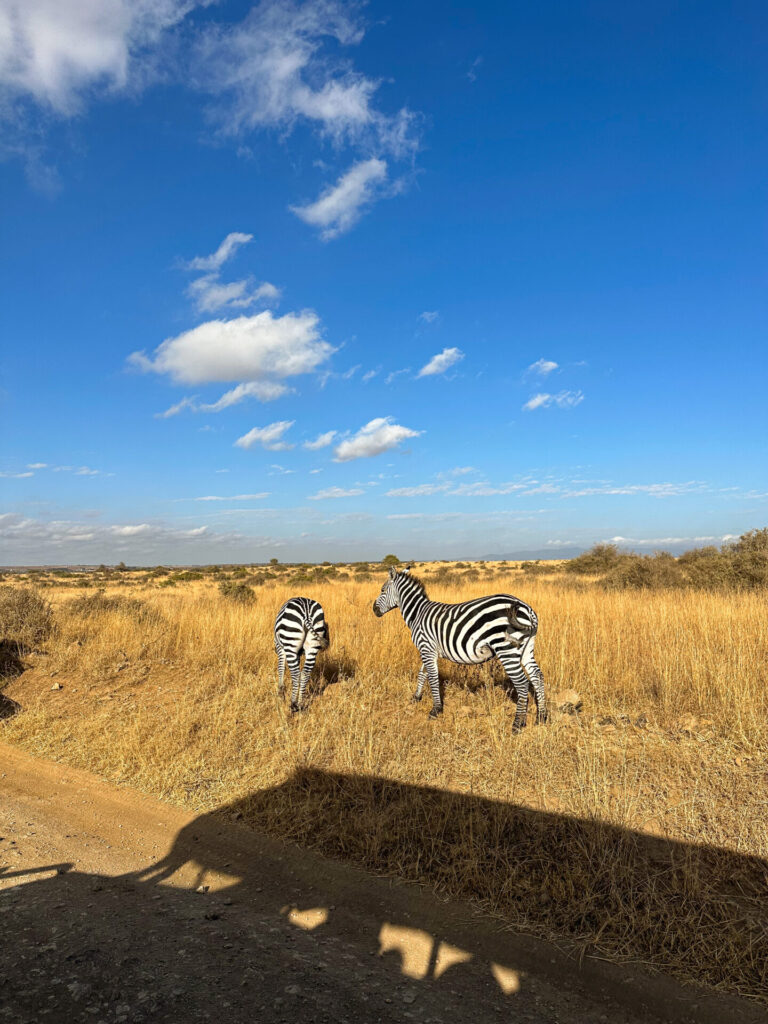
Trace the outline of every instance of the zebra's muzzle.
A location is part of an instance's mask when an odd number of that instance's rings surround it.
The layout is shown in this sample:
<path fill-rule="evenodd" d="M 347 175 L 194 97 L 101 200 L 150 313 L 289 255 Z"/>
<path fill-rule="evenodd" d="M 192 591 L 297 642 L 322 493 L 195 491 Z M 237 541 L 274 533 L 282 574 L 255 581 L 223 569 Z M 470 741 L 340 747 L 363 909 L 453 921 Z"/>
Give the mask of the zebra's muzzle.
<path fill-rule="evenodd" d="M 378 617 L 382 617 L 383 613 L 384 612 L 380 611 L 377 605 L 377 602 L 373 602 L 373 610 L 374 614 Z"/>

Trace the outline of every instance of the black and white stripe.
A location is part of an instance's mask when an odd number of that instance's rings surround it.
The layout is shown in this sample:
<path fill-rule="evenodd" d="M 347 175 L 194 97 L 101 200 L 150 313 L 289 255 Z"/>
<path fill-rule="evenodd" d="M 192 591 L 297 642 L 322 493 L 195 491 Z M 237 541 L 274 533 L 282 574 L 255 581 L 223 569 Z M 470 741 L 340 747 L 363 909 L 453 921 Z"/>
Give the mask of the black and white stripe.
<path fill-rule="evenodd" d="M 286 663 L 290 671 L 292 683 L 291 696 L 291 712 L 297 712 L 303 709 L 306 686 L 319 652 L 329 646 L 330 638 L 322 607 L 317 601 L 303 597 L 295 597 L 288 600 L 281 608 L 276 618 L 274 630 L 274 644 L 278 659 L 278 695 L 284 697 L 284 674 Z M 303 667 L 301 663 L 302 653 L 304 657 Z"/>
<path fill-rule="evenodd" d="M 440 657 L 461 664 L 479 664 L 498 657 L 516 694 L 515 729 L 525 727 L 528 706 L 529 686 L 533 687 L 537 708 L 537 722 L 546 721 L 547 715 L 543 676 L 534 656 L 535 637 L 538 627 L 537 615 L 529 605 L 510 595 L 499 594 L 457 604 L 448 604 L 430 601 L 422 583 L 410 575 L 410 567 L 400 571 L 392 570 L 372 608 L 378 617 L 399 606 L 422 660 L 414 700 L 421 700 L 425 679 L 429 682 L 434 704 L 429 716 L 435 718 L 444 711 L 439 685 L 437 661 Z"/>

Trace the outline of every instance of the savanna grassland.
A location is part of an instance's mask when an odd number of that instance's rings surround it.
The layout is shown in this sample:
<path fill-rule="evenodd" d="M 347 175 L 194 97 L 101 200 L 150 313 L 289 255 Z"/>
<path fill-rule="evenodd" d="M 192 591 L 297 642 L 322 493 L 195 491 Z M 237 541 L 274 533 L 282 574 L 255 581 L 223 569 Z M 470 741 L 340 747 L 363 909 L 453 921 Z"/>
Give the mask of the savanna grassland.
<path fill-rule="evenodd" d="M 428 721 L 429 699 L 412 704 L 419 659 L 398 611 L 376 620 L 370 608 L 386 575 L 382 566 L 92 573 L 76 578 L 45 575 L 7 579 L 1 603 L 32 584 L 51 609 L 37 633 L 14 646 L 4 642 L 6 718 L 0 724 L 0 739 L 199 810 L 219 809 L 262 830 L 376 871 L 430 884 L 446 895 L 470 898 L 512 925 L 603 957 L 648 964 L 726 989 L 768 999 L 768 603 L 765 590 L 663 586 L 656 589 L 609 588 L 546 564 L 527 572 L 514 562 L 417 566 L 433 600 L 458 601 L 494 592 L 510 592 L 533 604 L 541 621 L 536 651 L 554 708 L 549 724 L 512 733 L 514 706 L 505 695 L 499 667 L 464 668 L 441 663 L 446 711 L 438 722 Z M 272 625 L 281 602 L 299 592 L 322 602 L 331 631 L 331 648 L 319 658 L 309 710 L 294 717 L 277 697 Z"/>

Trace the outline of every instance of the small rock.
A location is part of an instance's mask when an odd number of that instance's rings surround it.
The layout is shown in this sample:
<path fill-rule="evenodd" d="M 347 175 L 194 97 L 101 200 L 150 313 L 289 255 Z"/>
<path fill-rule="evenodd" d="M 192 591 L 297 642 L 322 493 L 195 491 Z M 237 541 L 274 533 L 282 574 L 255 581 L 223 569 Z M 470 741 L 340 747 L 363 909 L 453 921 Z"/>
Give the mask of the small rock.
<path fill-rule="evenodd" d="M 56 682 L 51 686 L 51 690 L 54 691 L 58 691 L 63 689 L 62 685 L 60 683 Z"/>
<path fill-rule="evenodd" d="M 207 885 L 200 885 L 196 890 L 197 893 L 204 894 L 208 892 L 210 887 Z"/>
<path fill-rule="evenodd" d="M 412 989 L 406 989 L 402 994 L 402 1001 L 407 1004 L 411 1004 L 416 1001 L 417 995 L 416 990 Z"/>
<path fill-rule="evenodd" d="M 582 709 L 582 700 L 580 695 L 575 689 L 569 689 L 556 692 L 553 696 L 552 701 L 555 708 L 563 714 L 567 714 L 571 715 L 578 714 Z"/>
<path fill-rule="evenodd" d="M 301 993 L 301 989 L 299 985 L 294 984 L 287 986 L 285 990 L 286 994 L 296 996 Z"/>

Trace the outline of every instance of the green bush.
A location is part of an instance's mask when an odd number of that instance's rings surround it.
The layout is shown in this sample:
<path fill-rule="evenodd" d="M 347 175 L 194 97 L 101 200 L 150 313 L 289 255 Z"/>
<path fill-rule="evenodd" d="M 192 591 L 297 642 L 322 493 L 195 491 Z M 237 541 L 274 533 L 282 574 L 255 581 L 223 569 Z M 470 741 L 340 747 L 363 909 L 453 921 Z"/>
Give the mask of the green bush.
<path fill-rule="evenodd" d="M 34 649 L 50 636 L 53 628 L 53 617 L 51 604 L 34 589 L 26 587 L 8 587 L 0 588 L 0 640 L 15 647 L 19 653 Z"/>

